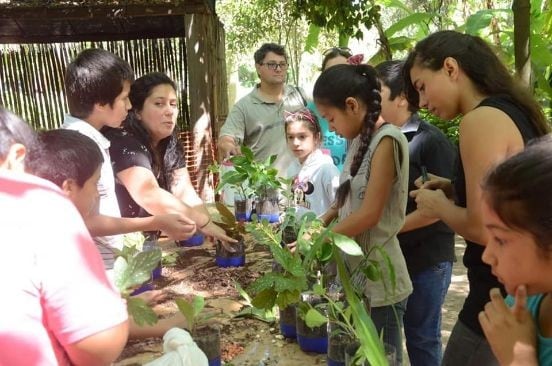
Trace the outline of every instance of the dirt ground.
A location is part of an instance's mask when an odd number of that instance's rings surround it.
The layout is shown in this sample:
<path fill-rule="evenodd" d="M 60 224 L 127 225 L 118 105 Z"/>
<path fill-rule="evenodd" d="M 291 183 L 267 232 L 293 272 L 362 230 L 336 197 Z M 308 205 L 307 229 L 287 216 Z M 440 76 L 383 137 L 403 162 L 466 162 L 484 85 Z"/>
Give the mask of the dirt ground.
<path fill-rule="evenodd" d="M 270 254 L 261 246 L 247 243 L 246 266 L 239 268 L 218 268 L 214 262 L 214 247 L 209 243 L 193 248 L 180 248 L 171 242 L 163 243 L 164 252 L 179 254 L 175 266 L 163 268 L 163 278 L 156 281 L 155 287 L 166 292 L 166 298 L 154 307 L 155 311 L 163 317 L 177 312 L 173 299 L 180 297 L 189 298 L 195 294 L 204 296 L 210 312 L 217 313 L 216 320 L 221 324 L 221 334 L 222 356 L 227 365 L 244 366 L 289 366 L 326 365 L 326 356 L 303 353 L 295 342 L 283 339 L 279 334 L 277 323 L 269 324 L 258 320 L 232 317 L 243 306 L 233 282 L 239 283 L 244 288 L 257 278 L 260 272 L 270 270 Z M 457 238 L 456 245 L 457 261 L 454 265 L 452 280 L 444 305 L 442 331 L 445 346 L 468 288 L 466 273 L 461 261 L 465 245 L 463 239 Z M 115 365 L 120 366 L 128 366 L 141 365 L 162 355 L 162 338 L 151 338 L 145 340 L 129 342 L 123 353 Z"/>

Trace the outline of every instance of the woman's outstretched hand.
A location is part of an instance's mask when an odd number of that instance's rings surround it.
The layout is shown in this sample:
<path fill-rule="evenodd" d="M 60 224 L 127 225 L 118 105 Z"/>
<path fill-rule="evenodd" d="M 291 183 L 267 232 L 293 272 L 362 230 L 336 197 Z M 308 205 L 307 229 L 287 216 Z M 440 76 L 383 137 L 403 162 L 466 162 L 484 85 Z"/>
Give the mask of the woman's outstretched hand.
<path fill-rule="evenodd" d="M 220 227 L 211 221 L 204 227 L 199 229 L 205 236 L 209 236 L 220 241 L 223 246 L 227 251 L 232 253 L 236 251 L 231 244 L 239 242 L 237 240 L 230 237 L 226 234 L 225 230 Z"/>

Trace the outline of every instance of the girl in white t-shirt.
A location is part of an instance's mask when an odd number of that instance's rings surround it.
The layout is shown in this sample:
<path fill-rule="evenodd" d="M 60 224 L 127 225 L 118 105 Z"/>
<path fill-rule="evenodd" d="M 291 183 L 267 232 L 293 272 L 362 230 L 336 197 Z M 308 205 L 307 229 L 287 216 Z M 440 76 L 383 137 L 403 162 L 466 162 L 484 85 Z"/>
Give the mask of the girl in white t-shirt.
<path fill-rule="evenodd" d="M 321 149 L 322 135 L 320 126 L 316 117 L 309 109 L 304 108 L 292 113 L 286 113 L 285 118 L 285 127 L 287 146 L 296 158 L 288 168 L 287 177 L 292 178 L 292 190 L 294 203 L 298 208 L 299 213 L 311 211 L 318 215 L 324 214 L 334 200 L 336 190 L 339 184 L 339 171 L 333 162 L 331 156 L 324 154 Z"/>

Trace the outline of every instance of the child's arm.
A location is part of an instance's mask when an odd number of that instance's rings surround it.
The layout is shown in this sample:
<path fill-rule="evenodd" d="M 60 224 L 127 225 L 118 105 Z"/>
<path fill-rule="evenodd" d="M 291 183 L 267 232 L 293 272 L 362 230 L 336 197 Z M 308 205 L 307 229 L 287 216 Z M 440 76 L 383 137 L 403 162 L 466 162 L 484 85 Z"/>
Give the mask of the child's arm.
<path fill-rule="evenodd" d="M 160 230 L 167 234 L 169 238 L 177 240 L 182 240 L 190 237 L 195 232 L 195 224 L 190 220 L 180 214 L 162 214 L 153 216 L 140 218 L 121 218 L 102 215 L 96 215 L 85 218 L 86 225 L 90 233 L 93 237 L 98 236 L 106 236 L 123 234 L 140 231 L 155 231 Z"/>
<path fill-rule="evenodd" d="M 538 366 L 537 347 L 537 330 L 531 314 L 526 308 L 526 304 L 527 298 L 525 286 L 520 286 L 516 291 L 515 302 L 512 308 L 508 308 L 499 290 L 495 288 L 491 290 L 490 295 L 491 301 L 485 306 L 485 310 L 479 313 L 479 320 L 486 337 L 500 365 L 519 366 Z"/>
<path fill-rule="evenodd" d="M 126 321 L 118 325 L 85 338 L 77 343 L 66 345 L 65 349 L 73 364 L 81 366 L 94 366 L 109 365 L 117 359 L 126 344 L 128 333 L 128 323 Z"/>
<path fill-rule="evenodd" d="M 364 197 L 360 208 L 356 210 L 346 217 L 333 227 L 333 231 L 352 237 L 353 237 L 371 228 L 376 225 L 380 218 L 391 191 L 395 175 L 394 150 L 394 143 L 392 137 L 384 137 L 377 146 L 372 159 L 370 176 L 365 191 Z"/>

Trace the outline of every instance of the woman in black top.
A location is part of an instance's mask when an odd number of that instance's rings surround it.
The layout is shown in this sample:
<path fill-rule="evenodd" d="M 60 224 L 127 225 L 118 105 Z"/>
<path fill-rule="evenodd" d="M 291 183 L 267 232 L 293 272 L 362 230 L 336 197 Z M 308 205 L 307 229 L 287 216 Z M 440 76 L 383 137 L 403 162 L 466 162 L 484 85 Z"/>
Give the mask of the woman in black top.
<path fill-rule="evenodd" d="M 443 360 L 444 366 L 493 365 L 497 363 L 485 339 L 478 320 L 478 314 L 489 300 L 489 290 L 494 287 L 502 287 L 487 265 L 481 261 L 487 233 L 481 222 L 480 202 L 481 198 L 480 184 L 488 169 L 507 157 L 523 149 L 529 139 L 547 134 L 549 130 L 539 106 L 515 81 L 487 44 L 481 38 L 452 31 L 443 31 L 432 34 L 418 43 L 406 60 L 404 74 L 409 100 L 443 119 L 449 120 L 459 115 L 463 115 L 459 129 L 459 145 L 460 157 L 455 180 L 453 185 L 449 180 L 434 176 L 418 190 L 411 193 L 415 197 L 418 210 L 425 216 L 440 219 L 466 240 L 467 245 L 463 261 L 467 268 L 470 290 L 448 343 Z"/>
<path fill-rule="evenodd" d="M 212 222 L 206 208 L 194 189 L 185 164 L 182 147 L 179 141 L 176 125 L 178 111 L 175 83 L 163 73 L 150 73 L 139 78 L 132 84 L 129 96 L 132 108 L 123 124 L 124 129 L 110 129 L 104 132 L 107 138 L 111 141 L 110 152 L 114 172 L 116 176 L 116 191 L 122 216 L 127 217 L 138 217 L 162 213 L 181 213 L 193 220 L 196 224 L 196 229 L 205 235 L 214 237 L 225 242 L 236 242 L 225 234 L 224 230 Z"/>

